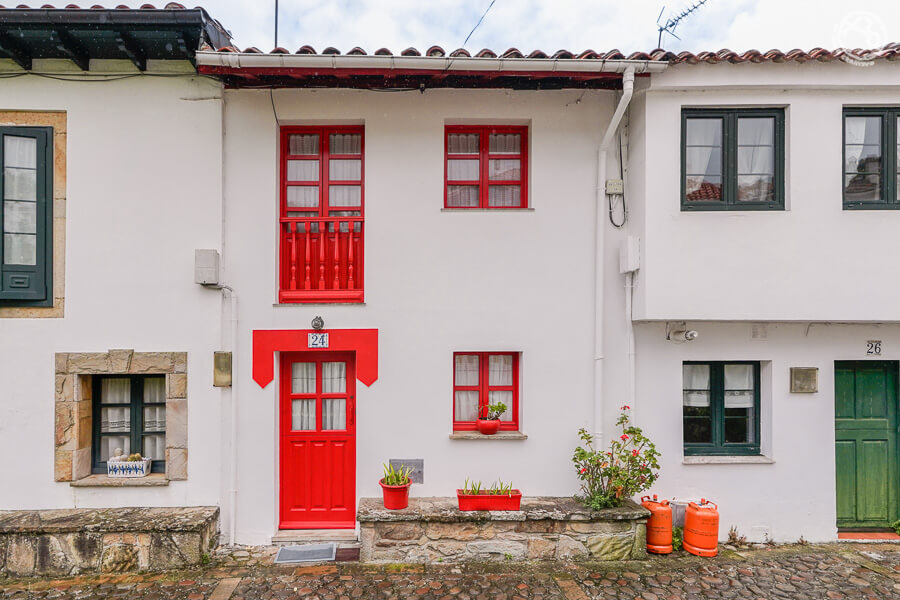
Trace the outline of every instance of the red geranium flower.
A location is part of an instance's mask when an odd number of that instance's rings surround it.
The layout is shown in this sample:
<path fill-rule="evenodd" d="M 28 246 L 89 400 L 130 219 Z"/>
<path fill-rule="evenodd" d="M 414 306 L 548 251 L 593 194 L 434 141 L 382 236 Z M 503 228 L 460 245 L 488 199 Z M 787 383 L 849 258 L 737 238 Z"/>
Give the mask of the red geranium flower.
<path fill-rule="evenodd" d="M 632 455 L 635 457 L 637 457 L 639 453 L 637 449 L 633 449 L 632 451 Z"/>
<path fill-rule="evenodd" d="M 623 405 L 621 408 L 621 410 L 630 410 L 631 407 L 628 405 Z"/>
<path fill-rule="evenodd" d="M 629 439 L 629 436 L 625 434 L 624 434 L 620 436 L 621 438 L 621 440 L 625 441 Z"/>
<path fill-rule="evenodd" d="M 580 472 L 582 473 L 580 474 L 584 474 L 587 470 L 587 468 L 582 468 Z"/>

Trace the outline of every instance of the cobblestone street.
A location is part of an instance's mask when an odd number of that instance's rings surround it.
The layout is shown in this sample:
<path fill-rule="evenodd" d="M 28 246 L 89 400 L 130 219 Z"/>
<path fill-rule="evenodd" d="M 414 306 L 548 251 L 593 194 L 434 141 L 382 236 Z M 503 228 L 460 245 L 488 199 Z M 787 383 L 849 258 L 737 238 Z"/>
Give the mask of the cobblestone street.
<path fill-rule="evenodd" d="M 93 576 L 59 580 L 0 580 L 0 600 L 35 598 L 69 600 L 120 598 L 147 600 L 246 600 L 271 599 L 336 600 L 376 599 L 459 600 L 551 600 L 624 599 L 665 600 L 705 598 L 720 599 L 879 599 L 900 598 L 900 546 L 842 544 L 725 551 L 714 559 L 701 559 L 680 553 L 669 557 L 651 557 L 648 561 L 620 563 L 504 563 L 457 565 L 364 565 L 351 563 L 305 566 L 272 565 L 273 549 L 243 548 L 217 553 L 210 566 L 202 570 L 146 575 Z"/>

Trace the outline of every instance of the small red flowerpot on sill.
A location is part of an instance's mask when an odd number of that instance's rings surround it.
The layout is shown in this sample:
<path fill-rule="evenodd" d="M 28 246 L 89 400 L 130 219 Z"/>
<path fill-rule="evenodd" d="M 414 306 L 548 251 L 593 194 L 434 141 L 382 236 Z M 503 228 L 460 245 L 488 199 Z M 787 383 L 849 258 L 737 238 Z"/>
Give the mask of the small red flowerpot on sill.
<path fill-rule="evenodd" d="M 465 494 L 463 490 L 459 489 L 457 491 L 459 511 L 497 511 L 504 510 L 515 511 L 520 510 L 522 494 L 520 490 L 513 490 L 506 494 Z"/>
<path fill-rule="evenodd" d="M 383 491 L 383 504 L 386 509 L 397 510 L 405 509 L 408 505 L 409 491 L 412 482 L 408 479 L 406 484 L 396 486 L 386 485 L 383 479 L 379 481 Z"/>
<path fill-rule="evenodd" d="M 491 435 L 496 434 L 499 430 L 501 423 L 499 419 L 488 420 L 479 418 L 475 420 L 477 429 L 482 435 Z"/>

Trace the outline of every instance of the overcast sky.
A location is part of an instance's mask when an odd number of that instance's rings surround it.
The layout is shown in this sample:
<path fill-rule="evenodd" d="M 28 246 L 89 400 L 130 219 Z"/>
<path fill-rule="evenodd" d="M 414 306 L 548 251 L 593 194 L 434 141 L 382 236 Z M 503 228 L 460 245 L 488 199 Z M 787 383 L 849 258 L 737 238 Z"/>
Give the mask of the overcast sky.
<path fill-rule="evenodd" d="M 711 0 L 688 18 L 675 30 L 681 40 L 666 36 L 662 46 L 674 51 L 729 48 L 735 51 L 824 47 L 873 47 L 900 40 L 900 0 Z M 383 46 L 397 52 L 412 45 L 422 51 L 435 44 L 449 50 L 459 47 L 489 5 L 491 0 L 279 0 L 279 45 L 293 51 L 307 43 L 319 51 L 330 45 L 344 52 L 358 45 L 370 53 Z M 664 5 L 663 19 L 691 5 L 681 0 L 497 0 L 466 46 L 475 51 L 485 47 L 502 51 L 513 46 L 526 53 L 537 48 L 549 53 L 562 48 L 577 51 L 589 48 L 599 51 L 617 48 L 625 52 L 654 49 L 657 44 L 657 17 Z M 273 47 L 274 0 L 204 0 L 201 4 L 233 34 L 237 47 L 257 46 L 266 52 Z M 143 2 L 111 0 L 107 5 L 124 4 L 137 7 Z M 156 0 L 156 6 L 164 6 L 165 0 Z M 60 7 L 69 2 L 53 2 Z"/>

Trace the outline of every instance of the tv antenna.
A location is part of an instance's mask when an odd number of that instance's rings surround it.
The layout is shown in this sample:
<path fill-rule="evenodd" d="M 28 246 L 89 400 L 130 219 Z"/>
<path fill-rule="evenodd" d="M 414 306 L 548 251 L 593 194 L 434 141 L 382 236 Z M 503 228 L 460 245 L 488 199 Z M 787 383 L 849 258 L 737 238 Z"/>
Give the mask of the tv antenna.
<path fill-rule="evenodd" d="M 701 7 L 706 4 L 709 0 L 699 0 L 676 15 L 668 17 L 662 24 L 660 20 L 666 7 L 663 6 L 657 19 L 657 23 L 659 35 L 657 47 L 661 49 L 663 33 L 667 33 L 679 40 L 682 39 L 674 32 L 679 23 L 695 12 Z"/>

